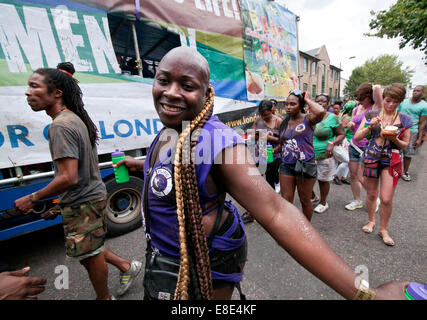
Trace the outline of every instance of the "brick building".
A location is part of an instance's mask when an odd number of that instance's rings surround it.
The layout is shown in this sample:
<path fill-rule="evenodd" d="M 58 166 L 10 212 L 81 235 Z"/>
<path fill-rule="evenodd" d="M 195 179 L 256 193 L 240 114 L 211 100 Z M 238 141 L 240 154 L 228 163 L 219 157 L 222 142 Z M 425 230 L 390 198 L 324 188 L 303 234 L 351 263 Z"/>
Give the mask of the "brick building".
<path fill-rule="evenodd" d="M 341 69 L 331 64 L 326 47 L 324 45 L 319 48 L 307 51 L 300 51 L 300 88 L 301 90 L 310 92 L 311 96 L 314 97 L 318 94 L 325 93 L 331 97 L 331 101 L 340 100 L 340 82 L 341 74 L 340 76 Z"/>

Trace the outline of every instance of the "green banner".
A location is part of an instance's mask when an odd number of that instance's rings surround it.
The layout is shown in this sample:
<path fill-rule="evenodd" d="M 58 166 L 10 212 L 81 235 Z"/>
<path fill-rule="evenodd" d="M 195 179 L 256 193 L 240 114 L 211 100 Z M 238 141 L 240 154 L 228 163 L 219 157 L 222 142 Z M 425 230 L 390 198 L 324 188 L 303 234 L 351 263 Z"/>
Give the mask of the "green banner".
<path fill-rule="evenodd" d="M 32 72 L 38 68 L 47 67 L 55 68 L 60 61 L 69 61 L 73 63 L 77 72 L 76 77 L 83 83 L 90 83 L 121 82 L 125 80 L 121 73 L 111 41 L 110 32 L 106 13 L 98 10 L 69 10 L 67 6 L 61 5 L 49 7 L 35 3 L 30 3 L 1 0 L 0 5 L 0 86 L 25 85 Z"/>

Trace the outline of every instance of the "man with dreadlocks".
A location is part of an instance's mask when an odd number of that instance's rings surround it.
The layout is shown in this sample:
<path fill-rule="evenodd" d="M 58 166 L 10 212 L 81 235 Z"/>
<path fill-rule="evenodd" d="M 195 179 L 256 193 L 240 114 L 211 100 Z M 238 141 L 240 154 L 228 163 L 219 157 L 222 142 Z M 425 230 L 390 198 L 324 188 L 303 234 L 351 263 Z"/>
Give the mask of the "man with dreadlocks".
<path fill-rule="evenodd" d="M 148 243 L 144 287 L 145 298 L 206 299 L 230 299 L 235 285 L 241 281 L 243 265 L 246 259 L 246 238 L 243 224 L 235 207 L 229 202 L 223 202 L 223 195 L 227 192 L 257 219 L 272 237 L 304 267 L 346 298 L 365 299 L 381 298 L 404 299 L 405 283 L 391 282 L 371 290 L 368 283 L 360 278 L 351 267 L 332 250 L 299 210 L 276 193 L 259 174 L 243 142 L 238 135 L 212 115 L 214 95 L 213 89 L 209 84 L 209 64 L 194 48 L 180 47 L 172 50 L 162 58 L 152 88 L 154 106 L 165 127 L 154 140 L 148 152 L 145 162 L 127 157 L 116 165 L 124 165 L 134 170 L 144 170 L 145 175 L 144 200 L 144 225 Z M 178 136 L 173 136 L 172 131 L 178 131 Z M 241 162 L 241 155 L 247 156 Z M 174 265 L 178 265 L 178 270 L 174 270 Z"/>
<path fill-rule="evenodd" d="M 126 291 L 141 269 L 142 264 L 138 261 L 129 261 L 118 256 L 104 245 L 106 230 L 104 211 L 106 204 L 106 189 L 99 172 L 97 150 L 96 146 L 98 138 L 97 129 L 84 108 L 82 93 L 77 81 L 73 76 L 75 71 L 72 63 L 60 63 L 56 69 L 50 68 L 37 69 L 30 77 L 28 81 L 28 88 L 26 92 L 27 100 L 33 111 L 44 111 L 53 119 L 49 129 L 49 147 L 54 165 L 55 177 L 47 186 L 31 194 L 15 200 L 15 207 L 25 213 L 29 213 L 39 200 L 59 195 L 59 206 L 61 210 L 66 244 L 66 253 L 68 257 L 77 258 L 87 270 L 97 295 L 97 299 L 113 299 L 108 290 L 108 268 L 106 262 L 112 264 L 121 271 L 120 284 L 116 294 L 121 295 Z"/>

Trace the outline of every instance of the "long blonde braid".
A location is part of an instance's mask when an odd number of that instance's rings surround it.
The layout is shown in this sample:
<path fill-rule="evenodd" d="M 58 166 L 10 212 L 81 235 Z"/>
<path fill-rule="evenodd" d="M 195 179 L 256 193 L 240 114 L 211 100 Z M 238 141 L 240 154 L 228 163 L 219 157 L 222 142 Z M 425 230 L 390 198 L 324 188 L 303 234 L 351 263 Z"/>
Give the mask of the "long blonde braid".
<path fill-rule="evenodd" d="M 202 212 L 199 201 L 194 162 L 195 154 L 195 147 L 201 130 L 196 131 L 191 143 L 189 141 L 191 134 L 194 130 L 203 126 L 213 113 L 214 89 L 210 86 L 210 94 L 202 110 L 181 133 L 178 140 L 174 163 L 175 168 L 174 173 L 179 230 L 180 252 L 180 266 L 174 299 L 179 300 L 188 300 L 188 285 L 190 281 L 190 272 L 189 255 L 187 243 L 187 226 L 190 232 L 194 246 L 197 259 L 196 265 L 200 283 L 202 296 L 205 299 L 212 299 L 212 285 L 209 259 L 209 255 L 202 223 Z M 188 183 L 188 181 L 193 181 L 193 183 Z"/>

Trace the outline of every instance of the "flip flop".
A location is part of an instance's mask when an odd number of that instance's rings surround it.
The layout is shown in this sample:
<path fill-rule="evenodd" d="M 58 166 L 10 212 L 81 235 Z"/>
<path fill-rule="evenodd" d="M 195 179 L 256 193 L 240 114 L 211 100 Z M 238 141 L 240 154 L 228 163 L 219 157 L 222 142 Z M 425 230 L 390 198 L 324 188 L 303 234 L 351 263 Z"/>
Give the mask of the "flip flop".
<path fill-rule="evenodd" d="M 362 227 L 362 230 L 366 233 L 372 233 L 375 226 L 375 224 L 371 226 L 368 225 L 371 223 L 366 224 L 366 225 Z"/>
<path fill-rule="evenodd" d="M 395 244 L 393 240 L 389 235 L 384 237 L 381 232 L 378 233 L 379 236 L 387 246 L 394 246 Z"/>

